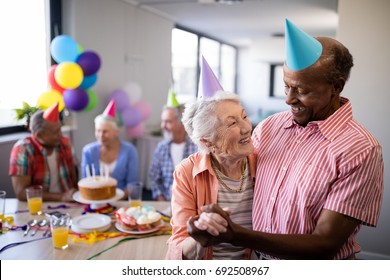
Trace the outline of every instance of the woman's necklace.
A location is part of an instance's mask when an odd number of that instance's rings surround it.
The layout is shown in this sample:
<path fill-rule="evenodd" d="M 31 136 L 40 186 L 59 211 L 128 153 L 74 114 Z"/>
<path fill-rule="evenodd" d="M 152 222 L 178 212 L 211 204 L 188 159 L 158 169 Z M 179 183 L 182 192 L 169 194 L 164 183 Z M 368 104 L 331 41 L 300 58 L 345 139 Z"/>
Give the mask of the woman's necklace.
<path fill-rule="evenodd" d="M 216 167 L 212 158 L 213 157 L 210 157 L 211 163 L 211 165 L 218 180 L 221 185 L 231 192 L 238 193 L 243 192 L 243 188 L 245 176 L 246 160 L 243 161 L 241 167 L 240 187 L 239 189 L 233 189 L 228 186 L 227 185 L 222 179 L 219 175 L 219 173 Z"/>

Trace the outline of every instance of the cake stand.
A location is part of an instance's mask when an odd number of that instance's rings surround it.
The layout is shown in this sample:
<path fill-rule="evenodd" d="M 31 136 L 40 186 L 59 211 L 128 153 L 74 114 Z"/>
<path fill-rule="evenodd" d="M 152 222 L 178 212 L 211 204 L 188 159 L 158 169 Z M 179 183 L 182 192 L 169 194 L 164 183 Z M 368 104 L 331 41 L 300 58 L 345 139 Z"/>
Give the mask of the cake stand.
<path fill-rule="evenodd" d="M 116 191 L 116 195 L 113 197 L 109 199 L 103 200 L 87 200 L 81 197 L 81 195 L 79 191 L 75 192 L 73 195 L 73 199 L 78 202 L 81 203 L 86 204 L 90 204 L 91 209 L 98 209 L 103 207 L 108 203 L 117 201 L 124 197 L 124 191 L 120 189 L 117 188 Z"/>

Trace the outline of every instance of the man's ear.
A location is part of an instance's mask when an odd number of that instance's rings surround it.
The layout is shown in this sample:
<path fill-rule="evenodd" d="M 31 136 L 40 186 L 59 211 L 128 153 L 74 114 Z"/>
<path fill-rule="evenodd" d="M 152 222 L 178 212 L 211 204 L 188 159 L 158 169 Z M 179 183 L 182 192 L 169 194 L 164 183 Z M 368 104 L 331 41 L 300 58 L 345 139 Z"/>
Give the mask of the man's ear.
<path fill-rule="evenodd" d="M 339 96 L 340 94 L 343 90 L 346 82 L 344 78 L 340 78 L 333 84 L 333 88 L 334 92 L 338 94 Z"/>

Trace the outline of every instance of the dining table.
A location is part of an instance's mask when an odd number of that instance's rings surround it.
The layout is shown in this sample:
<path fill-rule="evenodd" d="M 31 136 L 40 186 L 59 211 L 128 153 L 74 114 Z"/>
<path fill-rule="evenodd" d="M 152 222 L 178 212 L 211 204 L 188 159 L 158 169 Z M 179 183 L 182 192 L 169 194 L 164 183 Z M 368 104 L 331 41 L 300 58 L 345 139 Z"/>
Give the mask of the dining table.
<path fill-rule="evenodd" d="M 142 201 L 142 206 L 150 206 L 162 214 L 162 221 L 158 230 L 140 232 L 124 231 L 117 227 L 115 212 L 122 207 L 126 209 L 130 206 L 127 200 L 112 201 L 101 208 L 92 209 L 90 204 L 46 201 L 42 205 L 43 214 L 39 215 L 31 215 L 28 210 L 28 203 L 14 198 L 6 198 L 5 215 L 7 222 L 3 220 L 3 228 L 0 237 L 0 260 L 116 260 L 164 260 L 167 248 L 166 243 L 171 233 L 169 221 L 170 215 L 170 203 L 165 201 Z M 111 219 L 110 225 L 99 232 L 95 230 L 90 232 L 74 232 L 71 227 L 69 233 L 68 248 L 64 250 L 54 248 L 51 235 L 44 233 L 50 228 L 46 226 L 32 226 L 30 232 L 24 237 L 28 221 L 48 219 L 47 215 L 56 211 L 69 214 L 74 221 L 84 215 L 98 214 L 107 216 Z M 37 228 L 37 233 L 33 236 L 30 235 Z"/>

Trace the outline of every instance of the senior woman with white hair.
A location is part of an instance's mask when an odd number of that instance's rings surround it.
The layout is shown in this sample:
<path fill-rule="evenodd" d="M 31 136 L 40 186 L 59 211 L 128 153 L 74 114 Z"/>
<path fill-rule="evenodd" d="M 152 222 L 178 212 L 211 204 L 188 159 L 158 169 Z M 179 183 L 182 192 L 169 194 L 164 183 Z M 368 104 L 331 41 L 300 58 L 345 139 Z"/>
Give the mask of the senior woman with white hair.
<path fill-rule="evenodd" d="M 87 144 L 82 151 L 82 161 L 81 163 L 82 177 L 87 177 L 86 168 L 92 168 L 96 171 L 96 175 L 99 175 L 101 171 L 108 170 L 111 177 L 115 178 L 118 182 L 117 187 L 123 190 L 126 194 L 123 198 L 127 198 L 127 183 L 138 181 L 138 156 L 137 151 L 134 145 L 128 142 L 120 140 L 119 135 L 121 132 L 115 117 L 115 108 L 107 113 L 107 108 L 104 113 L 95 117 L 95 136 L 97 141 Z"/>
<path fill-rule="evenodd" d="M 252 228 L 252 209 L 254 178 L 255 174 L 256 156 L 251 138 L 251 126 L 245 111 L 240 104 L 238 96 L 232 93 L 218 91 L 214 96 L 196 101 L 187 105 L 183 115 L 183 123 L 188 134 L 198 147 L 198 152 L 191 155 L 177 166 L 174 173 L 174 182 L 172 188 L 172 217 L 171 221 L 172 229 L 172 235 L 168 242 L 168 251 L 165 259 L 248 259 L 250 255 L 250 250 L 228 244 L 220 244 L 216 246 L 204 248 L 187 233 L 186 223 L 189 218 L 196 215 L 200 215 L 202 206 L 212 203 L 216 203 L 230 209 L 232 220 L 247 228 Z"/>

